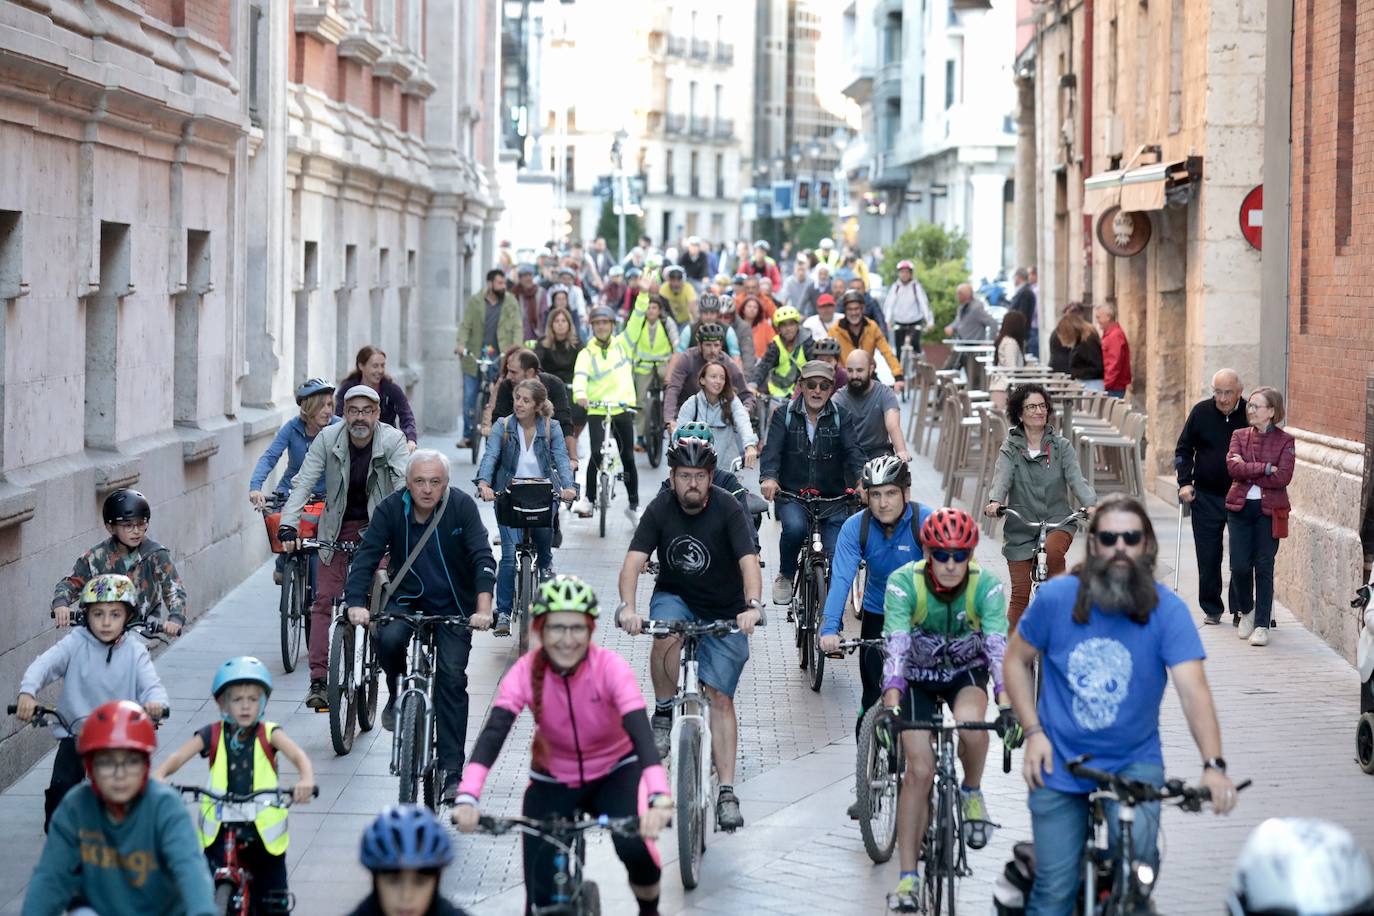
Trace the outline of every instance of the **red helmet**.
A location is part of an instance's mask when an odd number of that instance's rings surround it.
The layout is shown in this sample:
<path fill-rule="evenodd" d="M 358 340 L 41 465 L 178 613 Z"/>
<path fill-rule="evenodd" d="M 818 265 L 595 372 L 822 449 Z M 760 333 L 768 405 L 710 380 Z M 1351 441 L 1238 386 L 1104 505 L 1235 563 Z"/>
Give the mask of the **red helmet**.
<path fill-rule="evenodd" d="M 951 508 L 940 508 L 930 515 L 922 526 L 920 532 L 920 541 L 925 547 L 950 550 L 967 549 L 972 550 L 979 543 L 979 531 L 974 519 L 967 511 Z"/>
<path fill-rule="evenodd" d="M 96 708 L 85 721 L 80 733 L 77 749 L 79 754 L 84 757 L 97 751 L 113 749 L 125 749 L 138 751 L 151 755 L 156 749 L 157 744 L 155 730 L 150 718 L 138 704 L 127 700 L 107 702 Z"/>

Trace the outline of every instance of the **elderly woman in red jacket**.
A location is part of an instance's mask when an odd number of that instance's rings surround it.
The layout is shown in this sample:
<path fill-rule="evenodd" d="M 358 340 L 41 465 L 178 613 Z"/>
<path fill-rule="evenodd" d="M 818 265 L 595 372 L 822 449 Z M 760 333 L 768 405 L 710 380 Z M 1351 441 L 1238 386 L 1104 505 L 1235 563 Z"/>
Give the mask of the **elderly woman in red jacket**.
<path fill-rule="evenodd" d="M 1226 464 L 1232 483 L 1225 502 L 1228 513 L 1228 522 L 1233 610 L 1238 613 L 1238 635 L 1254 646 L 1268 645 L 1272 611 L 1274 562 L 1280 539 L 1286 537 L 1290 504 L 1286 488 L 1293 475 L 1295 459 L 1295 439 L 1277 426 L 1285 417 L 1283 396 L 1273 388 L 1261 387 L 1251 393 L 1247 402 L 1247 416 L 1250 426 L 1232 433 Z"/>

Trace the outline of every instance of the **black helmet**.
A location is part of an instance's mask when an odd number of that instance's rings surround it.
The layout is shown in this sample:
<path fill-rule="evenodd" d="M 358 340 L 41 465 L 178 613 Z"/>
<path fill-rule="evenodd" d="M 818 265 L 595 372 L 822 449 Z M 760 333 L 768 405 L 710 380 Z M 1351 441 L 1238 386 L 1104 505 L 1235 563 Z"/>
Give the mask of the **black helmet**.
<path fill-rule="evenodd" d="M 131 489 L 121 488 L 110 493 L 103 502 L 102 516 L 105 524 L 114 524 L 118 522 L 137 519 L 150 520 L 151 513 L 150 504 L 141 492 Z"/>
<path fill-rule="evenodd" d="M 695 438 L 677 439 L 667 452 L 667 461 L 669 469 L 682 468 L 698 468 L 714 470 L 717 464 L 717 455 L 712 444 L 703 439 Z"/>
<path fill-rule="evenodd" d="M 909 487 L 911 480 L 910 470 L 906 462 L 894 455 L 883 455 L 871 460 L 864 465 L 862 473 L 862 482 L 865 487 L 892 485 L 905 489 Z"/>
<path fill-rule="evenodd" d="M 867 304 L 866 298 L 864 293 L 858 290 L 849 290 L 842 295 L 841 300 L 841 309 L 851 302 L 857 302 L 866 306 Z"/>
<path fill-rule="evenodd" d="M 839 341 L 834 338 L 828 336 L 817 339 L 813 342 L 813 356 L 818 357 L 828 355 L 838 357 L 840 353 L 841 349 Z"/>
<path fill-rule="evenodd" d="M 726 330 L 722 325 L 713 322 L 700 325 L 695 333 L 697 343 L 702 343 L 710 340 L 719 342 L 723 342 L 726 338 Z"/>
<path fill-rule="evenodd" d="M 302 404 L 305 400 L 313 395 L 326 392 L 332 392 L 336 389 L 333 384 L 321 378 L 316 377 L 308 380 L 296 389 L 295 399 L 298 406 Z"/>

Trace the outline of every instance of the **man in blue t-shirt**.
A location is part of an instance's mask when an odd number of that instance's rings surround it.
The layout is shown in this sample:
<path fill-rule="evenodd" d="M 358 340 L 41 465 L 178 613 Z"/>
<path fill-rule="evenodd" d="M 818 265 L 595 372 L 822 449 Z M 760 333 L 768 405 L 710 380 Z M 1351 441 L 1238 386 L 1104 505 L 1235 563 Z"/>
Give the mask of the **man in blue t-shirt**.
<path fill-rule="evenodd" d="M 1201 784 L 1211 790 L 1215 811 L 1225 814 L 1235 803 L 1235 789 L 1226 774 L 1218 722 L 1202 664 L 1206 655 L 1186 604 L 1153 578 L 1158 543 L 1144 506 L 1130 496 L 1116 495 L 1100 502 L 1090 526 L 1088 557 L 1072 574 L 1046 582 L 1022 618 L 1005 656 L 1005 686 L 1026 735 L 1023 773 L 1027 782 L 1037 865 L 1027 913 L 1052 916 L 1072 913 L 1088 816 L 1088 793 L 1096 786 L 1069 773 L 1066 761 L 1091 754 L 1091 767 L 1162 786 L 1164 776 L 1159 727 L 1159 707 L 1170 673 L 1202 759 Z M 1136 859 L 1155 866 L 1159 804 L 1139 805 L 1133 836 Z M 1034 698 L 1032 663 L 1040 656 L 1044 680 L 1038 706 Z M 1117 843 L 1115 805 L 1107 805 L 1112 844 Z"/>

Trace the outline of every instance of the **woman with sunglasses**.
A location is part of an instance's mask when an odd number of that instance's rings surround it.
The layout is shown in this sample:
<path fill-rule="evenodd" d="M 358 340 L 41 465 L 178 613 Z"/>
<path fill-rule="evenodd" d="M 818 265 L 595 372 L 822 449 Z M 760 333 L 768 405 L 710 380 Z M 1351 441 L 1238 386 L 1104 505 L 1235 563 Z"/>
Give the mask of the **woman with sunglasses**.
<path fill-rule="evenodd" d="M 1007 414 L 1011 428 L 999 452 L 984 514 L 993 518 L 1003 504 L 1015 508 L 1024 519 L 1059 520 L 1071 515 L 1070 496 L 1078 507 L 1094 507 L 1098 498 L 1082 473 L 1074 446 L 1052 427 L 1053 405 L 1045 388 L 1037 383 L 1025 383 L 1011 390 L 1007 403 Z M 1007 560 L 1012 589 L 1008 614 L 1009 631 L 1013 633 L 1029 599 L 1039 529 L 1008 514 L 1003 531 L 1003 555 Z M 1059 528 L 1048 533 L 1046 544 L 1049 577 L 1064 573 L 1066 554 L 1073 540 L 1073 531 Z"/>
<path fill-rule="evenodd" d="M 451 818 L 461 831 L 470 833 L 478 826 L 480 797 L 488 775 L 518 715 L 529 707 L 535 723 L 529 781 L 521 814 L 538 820 L 576 815 L 640 816 L 640 836 L 613 835 L 614 850 L 625 865 L 641 916 L 654 916 L 659 910 L 660 857 L 652 841 L 671 820 L 673 805 L 637 678 L 629 665 L 619 654 L 595 645 L 592 639 L 600 609 L 593 589 L 576 577 L 559 575 L 541 585 L 532 604 L 532 625 L 541 645 L 522 656 L 502 680 L 483 731 L 478 738 L 460 784 Z M 543 839 L 523 837 L 527 913 L 553 903 L 554 858 L 560 850 Z M 647 805 L 638 804 L 641 781 L 647 794 Z"/>

